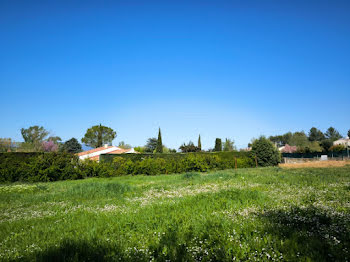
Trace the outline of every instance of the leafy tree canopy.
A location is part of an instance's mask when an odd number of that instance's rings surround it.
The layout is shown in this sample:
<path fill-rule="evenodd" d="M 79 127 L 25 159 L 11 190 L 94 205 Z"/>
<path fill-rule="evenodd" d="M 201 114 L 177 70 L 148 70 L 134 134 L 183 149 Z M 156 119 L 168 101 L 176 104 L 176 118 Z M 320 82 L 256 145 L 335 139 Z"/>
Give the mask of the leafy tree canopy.
<path fill-rule="evenodd" d="M 127 145 L 124 141 L 120 141 L 122 142 L 119 142 L 118 147 L 124 149 L 128 149 L 132 148 L 132 146 L 128 144 Z"/>
<path fill-rule="evenodd" d="M 5 152 L 12 151 L 13 147 L 13 144 L 11 138 L 0 138 L 0 152 Z"/>
<path fill-rule="evenodd" d="M 309 141 L 321 141 L 325 139 L 325 137 L 323 133 L 323 132 L 318 129 L 314 127 L 312 127 L 309 132 L 308 137 L 309 137 Z"/>
<path fill-rule="evenodd" d="M 226 138 L 223 146 L 223 151 L 232 151 L 236 150 L 236 149 L 234 145 L 234 140 L 229 140 L 231 139 Z"/>
<path fill-rule="evenodd" d="M 76 138 L 72 138 L 68 140 L 61 146 L 60 151 L 62 151 L 70 153 L 78 153 L 82 151 L 82 146 L 78 141 Z"/>
<path fill-rule="evenodd" d="M 191 141 L 190 140 L 188 144 L 184 144 L 179 147 L 180 151 L 184 153 L 193 152 L 197 152 L 201 151 L 199 147 L 195 146 L 193 142 Z"/>
<path fill-rule="evenodd" d="M 334 141 L 340 139 L 342 137 L 338 131 L 334 128 L 333 127 L 329 127 L 326 132 L 325 135 L 326 138 L 332 141 Z"/>
<path fill-rule="evenodd" d="M 25 143 L 32 143 L 32 144 L 36 143 L 40 143 L 45 140 L 49 133 L 43 126 L 32 126 L 26 129 L 24 128 L 21 129 L 21 133 Z"/>
<path fill-rule="evenodd" d="M 156 148 L 158 143 L 158 139 L 156 138 L 149 138 L 147 141 L 146 145 L 145 146 L 145 152 L 152 153 L 154 152 Z"/>
<path fill-rule="evenodd" d="M 100 125 L 93 126 L 87 130 L 84 136 L 81 140 L 81 142 L 86 144 L 87 145 L 95 148 L 100 147 L 105 144 L 110 144 L 114 140 L 116 136 L 116 133 L 112 128 L 104 126 Z"/>
<path fill-rule="evenodd" d="M 297 132 L 293 133 L 292 138 L 291 136 L 289 145 L 294 146 L 300 147 L 304 147 L 308 146 L 309 142 L 308 138 L 304 132 L 303 131 L 301 132 Z"/>
<path fill-rule="evenodd" d="M 62 140 L 59 136 L 50 136 L 47 140 L 47 141 L 51 141 L 55 144 L 59 144 Z"/>

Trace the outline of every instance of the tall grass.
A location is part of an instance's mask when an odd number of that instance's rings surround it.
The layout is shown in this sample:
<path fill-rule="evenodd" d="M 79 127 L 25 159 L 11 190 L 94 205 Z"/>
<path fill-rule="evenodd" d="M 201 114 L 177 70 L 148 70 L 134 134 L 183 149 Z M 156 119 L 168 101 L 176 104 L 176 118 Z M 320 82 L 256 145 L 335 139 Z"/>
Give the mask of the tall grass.
<path fill-rule="evenodd" d="M 228 170 L 205 173 L 189 173 L 151 177 L 147 176 L 131 176 L 29 184 L 16 184 L 0 186 L 0 260 L 9 261 L 199 261 L 266 261 L 270 260 L 305 261 L 345 261 L 350 259 L 349 251 L 350 241 L 350 167 L 321 169 L 294 169 L 268 168 Z"/>

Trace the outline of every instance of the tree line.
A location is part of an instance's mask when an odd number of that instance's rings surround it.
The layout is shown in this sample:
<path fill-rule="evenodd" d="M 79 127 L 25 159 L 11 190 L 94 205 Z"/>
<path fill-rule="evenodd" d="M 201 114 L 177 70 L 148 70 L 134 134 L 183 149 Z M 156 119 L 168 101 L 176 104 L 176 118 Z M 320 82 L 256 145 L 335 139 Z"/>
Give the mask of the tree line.
<path fill-rule="evenodd" d="M 0 152 L 12 151 L 27 152 L 35 152 L 39 151 L 50 152 L 57 151 L 73 153 L 77 153 L 82 151 L 82 146 L 75 137 L 63 142 L 59 136 L 52 135 L 42 126 L 36 126 L 20 129 L 24 142 L 22 143 L 15 143 L 9 138 L 0 138 Z M 332 127 L 328 128 L 324 133 L 319 129 L 312 127 L 307 135 L 304 131 L 298 132 L 288 132 L 282 135 L 270 136 L 268 139 L 274 143 L 277 147 L 286 146 L 294 147 L 296 152 L 316 152 L 344 150 L 343 146 L 333 146 L 334 141 L 342 137 L 338 131 Z M 169 148 L 163 145 L 161 130 L 159 127 L 158 133 L 158 137 L 149 138 L 144 146 L 135 147 L 136 151 L 142 153 L 175 153 L 179 150 L 184 153 L 202 151 L 201 138 L 199 134 L 197 145 L 190 141 L 181 145 L 177 150 Z M 111 144 L 113 140 L 117 137 L 117 132 L 109 127 L 100 124 L 88 128 L 84 136 L 81 140 L 86 146 L 94 148 L 100 147 L 106 144 Z M 213 149 L 206 150 L 210 152 L 231 151 L 237 150 L 234 144 L 234 140 L 227 138 L 222 142 L 221 138 L 216 138 Z M 122 140 L 118 146 L 125 149 L 131 148 L 131 145 L 127 144 Z M 347 134 L 350 136 L 350 129 Z"/>
<path fill-rule="evenodd" d="M 343 137 L 342 136 L 339 131 L 334 128 L 335 127 L 330 127 L 324 132 L 315 127 L 312 127 L 307 134 L 303 131 L 293 132 L 295 133 L 289 132 L 281 135 L 271 136 L 268 138 L 278 147 L 284 146 L 290 148 L 289 150 L 302 153 L 315 152 L 342 151 L 346 148 L 342 145 L 333 145 L 333 142 Z M 350 137 L 350 129 L 347 133 L 347 136 Z"/>

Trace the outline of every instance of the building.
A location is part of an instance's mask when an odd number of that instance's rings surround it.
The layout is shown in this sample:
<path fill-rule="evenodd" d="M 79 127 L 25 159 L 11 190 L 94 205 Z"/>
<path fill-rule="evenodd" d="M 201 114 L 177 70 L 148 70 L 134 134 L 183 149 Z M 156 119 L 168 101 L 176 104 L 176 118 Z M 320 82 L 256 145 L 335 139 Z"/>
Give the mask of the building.
<path fill-rule="evenodd" d="M 350 147 L 350 141 L 349 137 L 345 137 L 347 138 L 342 138 L 337 140 L 333 142 L 333 145 L 343 145 L 345 147 Z"/>
<path fill-rule="evenodd" d="M 81 152 L 76 155 L 78 155 L 80 160 L 84 160 L 87 159 L 97 161 L 99 161 L 101 153 L 102 154 L 115 154 L 132 153 L 136 153 L 136 152 L 133 148 L 129 149 L 124 149 L 114 146 L 104 145 L 106 146 L 96 148 L 86 151 Z"/>

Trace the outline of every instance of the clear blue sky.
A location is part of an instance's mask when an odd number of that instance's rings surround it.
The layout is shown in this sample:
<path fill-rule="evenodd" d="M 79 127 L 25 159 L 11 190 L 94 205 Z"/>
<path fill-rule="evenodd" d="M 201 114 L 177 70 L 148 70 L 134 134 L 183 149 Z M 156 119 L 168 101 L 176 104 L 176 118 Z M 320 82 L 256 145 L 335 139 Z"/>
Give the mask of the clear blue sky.
<path fill-rule="evenodd" d="M 203 148 L 213 147 L 215 138 L 233 138 L 239 147 L 245 147 L 252 137 L 301 130 L 308 131 L 313 125 L 323 130 L 334 125 L 344 136 L 350 127 L 349 99 L 350 91 L 350 1 L 141 1 L 23 1 L 1 0 L 0 5 L 0 76 L 1 106 L 0 137 L 8 137 L 21 142 L 20 128 L 32 125 L 42 125 L 64 140 L 74 137 L 81 139 L 88 127 L 101 123 L 115 129 L 118 134 L 115 144 L 122 140 L 135 146 L 145 144 L 147 138 L 157 135 L 157 128 L 161 126 L 164 144 L 177 149 L 182 143 L 191 140 L 195 142 L 201 133 Z"/>

